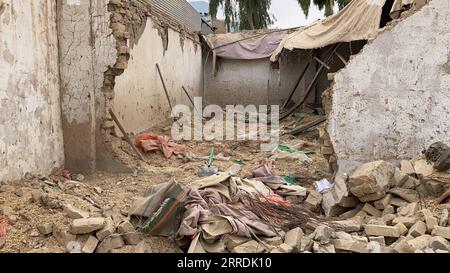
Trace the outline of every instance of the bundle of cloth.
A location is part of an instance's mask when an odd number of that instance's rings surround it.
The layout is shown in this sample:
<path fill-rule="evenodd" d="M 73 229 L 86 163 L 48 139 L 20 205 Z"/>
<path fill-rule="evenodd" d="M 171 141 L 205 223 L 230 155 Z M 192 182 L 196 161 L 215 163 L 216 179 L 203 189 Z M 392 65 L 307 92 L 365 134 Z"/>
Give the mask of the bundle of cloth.
<path fill-rule="evenodd" d="M 277 180 L 271 175 L 273 179 L 261 179 L 262 181 L 253 178 L 245 179 L 236 177 L 234 171 L 220 172 L 212 176 L 201 179 L 183 187 L 175 182 L 166 183 L 152 189 L 148 192 L 144 198 L 137 200 L 131 212 L 132 215 L 140 219 L 140 228 L 145 234 L 157 236 L 165 236 L 174 235 L 177 242 L 180 246 L 189 248 L 189 252 L 227 252 L 223 236 L 228 235 L 249 238 L 254 238 L 260 241 L 258 237 L 274 237 L 279 235 L 280 230 L 270 224 L 250 209 L 248 205 L 249 200 L 256 200 L 260 202 L 277 202 L 281 205 L 287 206 L 291 205 L 278 194 L 278 190 L 289 195 L 306 195 L 306 189 L 300 186 L 293 186 L 289 185 L 281 179 Z M 262 165 L 257 168 L 271 169 L 267 166 Z"/>

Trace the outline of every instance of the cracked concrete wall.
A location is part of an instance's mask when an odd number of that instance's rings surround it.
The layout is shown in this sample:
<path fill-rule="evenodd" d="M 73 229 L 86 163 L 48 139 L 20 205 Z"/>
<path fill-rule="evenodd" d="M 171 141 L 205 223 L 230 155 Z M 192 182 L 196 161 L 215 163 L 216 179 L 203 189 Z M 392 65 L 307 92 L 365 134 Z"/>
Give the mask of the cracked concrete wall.
<path fill-rule="evenodd" d="M 102 91 L 104 84 L 104 73 L 117 62 L 116 41 L 110 28 L 110 19 L 111 15 L 108 9 L 109 0 L 58 0 L 58 33 L 59 37 L 62 116 L 64 136 L 64 147 L 66 158 L 66 167 L 77 172 L 88 172 L 97 169 L 99 154 L 108 150 L 104 131 L 102 126 L 106 117 L 107 100 Z"/>
<path fill-rule="evenodd" d="M 170 118 L 170 109 L 155 63 L 159 64 L 169 95 L 172 105 L 182 104 L 192 106 L 188 98 L 182 90 L 182 85 L 186 88 L 192 98 L 196 96 L 202 96 L 203 90 L 202 48 L 197 37 L 186 38 L 183 31 L 178 32 L 169 27 L 165 27 L 167 37 L 161 35 L 161 26 L 152 18 L 148 16 L 145 28 L 130 50 L 130 58 L 126 69 L 122 75 L 116 77 L 116 83 L 114 89 L 115 96 L 114 101 L 114 109 L 126 130 L 136 134 L 144 131 Z"/>
<path fill-rule="evenodd" d="M 382 159 L 392 161 L 411 158 L 418 155 L 421 151 L 434 142 L 443 141 L 450 144 L 450 68 L 450 0 L 434 0 L 420 10 L 397 23 L 390 29 L 384 31 L 359 54 L 353 58 L 346 68 L 336 75 L 332 93 L 332 108 L 327 129 L 337 157 L 340 172 L 349 172 L 359 163 Z"/>
<path fill-rule="evenodd" d="M 53 169 L 61 167 L 64 161 L 63 146 L 63 137 L 61 127 L 60 98 L 59 91 L 57 34 L 56 21 L 56 6 L 55 1 L 47 0 L 38 1 L 32 0 L 2 0 L 0 4 L 0 145 L 0 181 L 19 180 L 27 173 L 35 175 L 48 175 Z"/>

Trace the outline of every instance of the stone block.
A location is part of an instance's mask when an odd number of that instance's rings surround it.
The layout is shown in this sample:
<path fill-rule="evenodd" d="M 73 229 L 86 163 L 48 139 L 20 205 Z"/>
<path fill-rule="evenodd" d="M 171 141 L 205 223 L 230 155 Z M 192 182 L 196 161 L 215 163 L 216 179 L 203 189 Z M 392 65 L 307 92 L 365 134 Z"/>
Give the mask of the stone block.
<path fill-rule="evenodd" d="M 390 193 L 401 198 L 410 203 L 418 202 L 420 198 L 418 192 L 414 190 L 410 189 L 400 188 L 394 188 L 388 191 Z"/>
<path fill-rule="evenodd" d="M 391 194 L 387 194 L 385 197 L 379 200 L 374 202 L 374 207 L 379 210 L 383 210 L 388 206 L 389 206 L 392 196 Z"/>
<path fill-rule="evenodd" d="M 294 250 L 298 250 L 300 246 L 301 239 L 303 238 L 304 234 L 303 230 L 302 229 L 298 227 L 287 232 L 285 237 L 285 241 L 284 243 L 294 248 Z"/>
<path fill-rule="evenodd" d="M 252 240 L 240 245 L 239 245 L 235 247 L 230 251 L 233 253 L 243 253 L 247 254 L 258 253 L 262 253 L 265 251 L 264 247 L 260 245 L 257 241 L 253 240 Z"/>
<path fill-rule="evenodd" d="M 63 206 L 63 210 L 69 218 L 74 219 L 78 219 L 87 218 L 90 216 L 89 212 L 84 211 L 80 209 L 74 207 L 70 204 L 64 204 Z"/>
<path fill-rule="evenodd" d="M 37 227 L 37 228 L 40 233 L 41 234 L 45 236 L 51 234 L 52 234 L 53 230 L 53 224 L 51 223 L 44 223 L 46 224 L 42 224 Z"/>
<path fill-rule="evenodd" d="M 448 240 L 450 240 L 450 227 L 444 227 L 436 226 L 432 231 L 431 235 L 432 234 L 434 236 L 440 236 Z"/>
<path fill-rule="evenodd" d="M 361 202 L 365 202 L 376 201 L 382 199 L 386 194 L 390 186 L 391 180 L 394 175 L 395 167 L 391 164 L 387 162 L 383 161 L 378 161 L 365 164 L 357 168 L 352 174 L 349 179 L 348 183 L 348 187 L 351 193 L 358 198 Z"/>
<path fill-rule="evenodd" d="M 345 232 L 351 233 L 352 232 L 358 232 L 360 231 L 362 227 L 360 222 L 356 220 L 349 219 L 349 220 L 336 221 L 332 223 L 337 224 L 339 229 Z"/>
<path fill-rule="evenodd" d="M 434 250 L 442 250 L 449 251 L 450 247 L 450 243 L 444 237 L 440 236 L 435 236 L 430 239 L 429 246 L 431 248 Z"/>
<path fill-rule="evenodd" d="M 368 203 L 367 203 L 363 206 L 362 210 L 366 212 L 368 214 L 372 216 L 378 217 L 382 217 L 382 212 L 378 210 L 374 207 Z"/>
<path fill-rule="evenodd" d="M 71 227 L 71 233 L 76 235 L 81 234 L 87 234 L 100 229 L 103 228 L 106 222 L 105 218 L 85 218 L 81 219 L 77 219 L 73 220 Z"/>
<path fill-rule="evenodd" d="M 99 243 L 99 241 L 96 237 L 92 236 L 89 236 L 88 240 L 85 243 L 82 249 L 82 253 L 94 253 Z"/>
<path fill-rule="evenodd" d="M 421 221 L 418 221 L 411 227 L 408 234 L 414 237 L 418 237 L 423 235 L 426 233 L 427 229 L 427 227 L 425 223 Z"/>
<path fill-rule="evenodd" d="M 336 250 L 346 251 L 356 253 L 369 253 L 369 251 L 368 244 L 360 242 L 353 240 L 347 240 L 337 239 L 332 241 L 333 245 Z"/>
<path fill-rule="evenodd" d="M 107 237 L 115 233 L 116 228 L 115 227 L 112 219 L 110 218 L 112 217 L 107 217 L 105 221 L 105 226 L 96 232 L 96 236 L 100 242 L 101 241 L 103 240 Z"/>
<path fill-rule="evenodd" d="M 401 237 L 399 229 L 395 227 L 378 225 L 365 225 L 364 227 L 365 233 L 366 235 L 371 236 L 377 236 L 390 237 L 397 238 Z"/>

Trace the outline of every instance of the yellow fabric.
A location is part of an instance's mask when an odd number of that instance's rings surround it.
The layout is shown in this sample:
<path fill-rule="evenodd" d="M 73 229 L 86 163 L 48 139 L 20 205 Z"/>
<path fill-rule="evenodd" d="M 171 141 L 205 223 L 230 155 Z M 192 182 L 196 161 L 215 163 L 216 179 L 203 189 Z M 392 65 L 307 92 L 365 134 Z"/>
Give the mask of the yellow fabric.
<path fill-rule="evenodd" d="M 297 49 L 309 49 L 322 48 L 326 46 L 342 42 L 348 42 L 360 40 L 366 40 L 373 39 L 377 34 L 381 18 L 382 10 L 386 0 L 352 0 L 346 7 L 336 14 L 314 24 L 306 27 L 286 36 L 275 51 L 271 58 L 273 62 L 277 60 L 284 49 L 290 50 Z"/>

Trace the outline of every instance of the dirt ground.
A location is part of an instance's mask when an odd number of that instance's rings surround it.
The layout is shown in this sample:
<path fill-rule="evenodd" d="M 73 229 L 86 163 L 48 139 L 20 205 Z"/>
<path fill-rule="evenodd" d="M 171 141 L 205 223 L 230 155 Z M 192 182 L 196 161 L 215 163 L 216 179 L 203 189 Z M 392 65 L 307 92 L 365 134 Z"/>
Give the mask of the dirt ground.
<path fill-rule="evenodd" d="M 101 208 L 115 208 L 126 217 L 134 199 L 143 195 L 146 190 L 153 185 L 163 183 L 173 179 L 182 184 L 187 184 L 198 178 L 197 173 L 200 167 L 206 162 L 202 160 L 188 160 L 184 158 L 175 156 L 169 160 L 165 159 L 161 153 L 145 154 L 147 163 L 138 159 L 128 144 L 128 143 L 117 137 L 113 142 L 113 147 L 118 158 L 133 170 L 131 174 L 113 174 L 100 172 L 85 177 L 72 174 L 71 179 L 80 183 L 72 182 L 63 177 L 62 170 L 49 177 L 31 177 L 22 181 L 2 184 L 0 188 L 0 214 L 6 215 L 10 220 L 10 226 L 7 233 L 6 240 L 0 248 L 0 252 L 66 252 L 65 248 L 61 247 L 53 236 L 41 236 L 36 228 L 43 224 L 50 223 L 59 228 L 67 230 L 71 221 L 65 214 L 61 208 L 62 204 L 70 204 L 76 207 L 90 212 L 91 216 L 101 216 L 102 212 L 85 199 L 86 195 Z M 259 147 L 260 143 L 256 141 L 236 142 L 206 142 L 184 141 L 189 150 L 189 154 L 199 157 L 204 157 L 209 155 L 211 147 L 215 147 L 215 154 L 230 157 L 230 161 L 214 161 L 214 165 L 218 166 L 222 170 L 226 170 L 238 160 L 242 163 L 239 176 L 243 177 L 249 175 L 254 167 L 271 156 L 271 152 L 260 152 Z M 297 173 L 310 175 L 317 178 L 332 178 L 327 162 L 320 153 L 318 142 L 318 130 L 312 130 L 298 137 L 283 134 L 280 138 L 280 144 L 288 146 L 302 146 L 302 150 L 315 153 L 310 155 L 312 162 L 308 164 L 302 163 L 297 160 L 277 160 L 273 162 L 273 168 L 276 174 L 281 175 L 293 176 Z M 145 239 L 151 247 L 154 253 L 181 252 L 172 239 L 152 237 Z M 308 117 L 300 119 L 292 117 L 281 123 L 282 131 L 291 129 L 298 125 L 303 124 L 315 117 Z M 37 189 L 41 189 L 48 194 L 48 201 L 50 205 L 44 206 L 32 201 L 32 192 Z M 167 122 L 148 131 L 152 133 L 170 135 L 170 129 L 171 121 Z M 299 185 L 310 188 L 313 181 L 299 180 Z"/>

